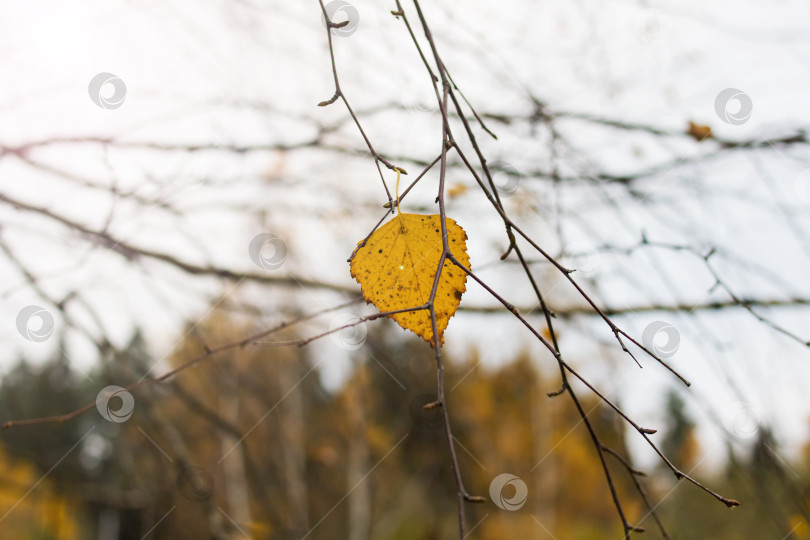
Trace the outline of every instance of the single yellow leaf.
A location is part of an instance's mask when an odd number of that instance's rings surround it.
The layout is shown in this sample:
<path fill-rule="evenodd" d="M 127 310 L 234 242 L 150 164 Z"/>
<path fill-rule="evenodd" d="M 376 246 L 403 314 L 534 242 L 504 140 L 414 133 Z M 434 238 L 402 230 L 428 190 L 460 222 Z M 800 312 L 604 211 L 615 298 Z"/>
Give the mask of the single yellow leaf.
<path fill-rule="evenodd" d="M 464 194 L 467 190 L 467 186 L 463 184 L 458 183 L 454 183 L 446 190 L 447 196 L 451 198 L 454 198 Z"/>
<path fill-rule="evenodd" d="M 695 123 L 690 120 L 687 133 L 699 142 L 713 137 L 713 133 L 711 127 L 707 125 L 703 125 Z"/>
<path fill-rule="evenodd" d="M 350 263 L 351 274 L 360 285 L 366 301 L 373 304 L 382 312 L 392 311 L 423 306 L 429 301 L 436 273 L 443 249 L 440 216 L 401 213 L 373 233 L 364 246 L 357 248 Z M 440 345 L 449 320 L 456 312 L 462 295 L 466 289 L 466 273 L 445 258 L 434 302 Z M 433 346 L 433 332 L 428 309 L 388 315 L 404 328 L 412 331 Z M 452 219 L 446 218 L 448 244 L 450 251 L 460 263 L 469 269 L 469 257 L 466 252 L 466 232 Z"/>

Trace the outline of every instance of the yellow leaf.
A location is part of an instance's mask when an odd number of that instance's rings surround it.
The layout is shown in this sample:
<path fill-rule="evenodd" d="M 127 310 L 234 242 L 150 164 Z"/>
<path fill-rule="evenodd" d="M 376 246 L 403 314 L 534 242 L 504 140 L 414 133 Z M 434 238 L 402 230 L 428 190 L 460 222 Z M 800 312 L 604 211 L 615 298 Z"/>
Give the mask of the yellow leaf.
<path fill-rule="evenodd" d="M 350 264 L 351 274 L 360 285 L 365 299 L 383 312 L 420 307 L 428 303 L 443 249 L 440 216 L 401 213 L 374 232 L 364 245 L 356 250 Z M 466 273 L 445 258 L 435 298 L 435 308 L 438 335 L 441 343 L 449 320 L 457 310 L 462 295 L 466 289 Z M 425 309 L 388 315 L 404 328 L 412 331 L 433 346 L 433 334 L 429 311 Z M 469 269 L 469 257 L 466 252 L 466 233 L 453 219 L 446 218 L 448 244 L 450 251 L 460 263 Z"/>
<path fill-rule="evenodd" d="M 467 190 L 467 186 L 463 184 L 458 183 L 454 183 L 448 188 L 446 192 L 449 198 L 454 198 L 464 194 Z"/>
<path fill-rule="evenodd" d="M 690 121 L 687 133 L 699 142 L 709 138 L 713 138 L 713 133 L 711 127 L 707 125 L 703 125 L 694 123 L 695 122 Z"/>

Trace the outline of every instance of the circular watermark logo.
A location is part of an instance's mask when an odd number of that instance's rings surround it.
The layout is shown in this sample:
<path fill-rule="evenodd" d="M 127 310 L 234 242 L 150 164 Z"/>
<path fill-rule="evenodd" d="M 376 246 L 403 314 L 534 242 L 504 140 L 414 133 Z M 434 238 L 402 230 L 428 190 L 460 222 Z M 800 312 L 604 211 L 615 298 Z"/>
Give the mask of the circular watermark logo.
<path fill-rule="evenodd" d="M 111 422 L 118 423 L 122 423 L 129 419 L 133 414 L 135 401 L 132 394 L 122 387 L 114 385 L 110 385 L 102 389 L 98 394 L 96 400 L 96 406 L 102 417 Z M 120 399 L 120 404 L 114 403 Z"/>
<path fill-rule="evenodd" d="M 342 349 L 351 351 L 360 349 L 365 343 L 368 331 L 366 322 L 356 315 L 352 314 L 340 314 L 332 318 L 329 327 L 331 339 Z"/>
<path fill-rule="evenodd" d="M 810 168 L 806 168 L 799 172 L 795 180 L 795 190 L 799 200 L 805 204 L 810 204 Z"/>
<path fill-rule="evenodd" d="M 53 316 L 45 308 L 35 305 L 30 305 L 20 310 L 16 318 L 16 326 L 21 336 L 29 341 L 36 342 L 44 342 L 52 335 L 55 324 Z"/>
<path fill-rule="evenodd" d="M 441 409 L 441 405 L 437 402 L 437 396 L 434 394 L 424 393 L 416 396 L 412 399 L 409 405 L 409 413 L 413 422 L 418 428 L 428 430 L 434 430 L 440 428 L 443 424 L 443 414 Z"/>
<path fill-rule="evenodd" d="M 429 81 L 424 81 L 420 79 L 412 79 L 409 81 L 399 86 L 399 90 L 395 99 L 397 104 L 401 104 L 405 112 L 412 113 L 431 114 L 438 113 L 440 109 L 435 92 Z"/>
<path fill-rule="evenodd" d="M 515 475 L 508 473 L 504 473 L 495 477 L 490 484 L 489 493 L 491 498 L 495 505 L 504 510 L 512 511 L 516 511 L 523 507 L 526 502 L 528 494 L 527 484 Z M 507 485 L 514 489 L 514 494 L 510 497 L 505 496 L 504 492 Z"/>
<path fill-rule="evenodd" d="M 413 373 L 420 374 L 425 374 L 429 372 L 434 365 L 423 357 L 417 356 L 412 356 L 408 359 L 407 363 L 410 369 Z"/>
<path fill-rule="evenodd" d="M 90 81 L 88 87 L 88 92 L 91 100 L 98 106 L 105 109 L 117 109 L 122 105 L 126 97 L 127 89 L 125 82 L 119 77 L 111 73 L 103 72 L 94 76 Z"/>
<path fill-rule="evenodd" d="M 337 28 L 333 27 L 332 30 L 333 35 L 343 37 L 347 37 L 353 34 L 356 30 L 359 24 L 360 19 L 358 10 L 351 4 L 342 0 L 333 0 L 324 6 L 329 20 L 336 24 L 346 21 L 348 21 L 347 25 Z M 322 22 L 325 28 L 327 25 L 326 18 L 322 17 Z"/>
<path fill-rule="evenodd" d="M 646 349 L 652 352 L 658 357 L 662 359 L 669 358 L 675 355 L 679 347 L 680 341 L 680 332 L 672 325 L 663 321 L 656 321 L 647 325 L 644 330 L 642 336 L 642 343 Z"/>
<path fill-rule="evenodd" d="M 715 111 L 717 115 L 722 121 L 732 125 L 741 125 L 748 121 L 752 113 L 753 107 L 753 103 L 750 97 L 743 91 L 733 88 L 727 88 L 719 93 L 715 100 Z"/>
<path fill-rule="evenodd" d="M 214 483 L 213 476 L 203 468 L 189 465 L 182 468 L 178 475 L 176 485 L 181 494 L 187 499 L 194 502 L 203 502 L 209 499 L 213 493 L 214 489 Z"/>
<path fill-rule="evenodd" d="M 172 184 L 179 188 L 185 188 L 198 186 L 204 184 L 208 180 L 208 176 L 204 174 L 193 174 L 183 173 L 173 179 Z"/>
<path fill-rule="evenodd" d="M 670 38 L 672 31 L 670 20 L 660 12 L 653 11 L 648 13 L 644 13 L 637 22 L 636 31 L 638 38 L 643 42 L 651 44 L 657 44 L 665 41 Z"/>
<path fill-rule="evenodd" d="M 728 433 L 736 437 L 745 439 L 753 437 L 758 432 L 760 425 L 760 420 L 753 406 L 747 402 L 737 401 L 732 403 L 724 409 L 723 416 L 724 426 Z"/>
<path fill-rule="evenodd" d="M 581 276 L 590 277 L 597 273 L 602 263 L 602 259 L 600 251 L 592 246 L 584 242 L 574 241 L 565 245 L 563 249 L 563 265 L 569 269 L 575 270 L 576 274 Z"/>
<path fill-rule="evenodd" d="M 517 169 L 507 162 L 498 160 L 488 166 L 494 184 L 499 194 L 504 197 L 510 197 L 515 194 L 522 180 L 523 176 Z"/>
<path fill-rule="evenodd" d="M 253 238 L 249 246 L 249 255 L 252 261 L 260 268 L 267 270 L 274 270 L 282 266 L 286 259 L 287 253 L 286 243 L 279 237 L 269 233 L 261 233 Z"/>

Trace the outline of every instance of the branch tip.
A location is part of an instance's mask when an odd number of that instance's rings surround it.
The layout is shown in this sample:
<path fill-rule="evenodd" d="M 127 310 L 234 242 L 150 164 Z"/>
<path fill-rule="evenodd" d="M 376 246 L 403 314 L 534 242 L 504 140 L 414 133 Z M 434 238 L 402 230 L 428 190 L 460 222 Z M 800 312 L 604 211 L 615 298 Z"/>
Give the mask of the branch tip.
<path fill-rule="evenodd" d="M 327 100 L 319 102 L 317 105 L 319 107 L 324 107 L 332 104 L 337 100 L 340 95 L 337 91 L 332 97 Z"/>

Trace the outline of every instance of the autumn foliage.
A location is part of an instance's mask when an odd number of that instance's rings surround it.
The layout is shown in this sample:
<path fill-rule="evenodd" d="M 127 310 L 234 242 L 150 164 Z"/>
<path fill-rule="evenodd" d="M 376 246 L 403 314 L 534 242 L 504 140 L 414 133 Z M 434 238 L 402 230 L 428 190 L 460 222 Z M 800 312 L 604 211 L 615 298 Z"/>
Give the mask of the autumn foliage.
<path fill-rule="evenodd" d="M 167 539 L 239 537 L 225 513 L 252 539 L 327 538 L 440 539 L 454 536 L 455 489 L 447 460 L 441 415 L 422 406 L 436 398 L 432 351 L 413 336 L 405 338 L 390 324 L 380 324 L 355 356 L 352 372 L 338 388 L 324 387 L 315 368 L 331 359 L 310 357 L 310 349 L 245 347 L 213 358 L 172 381 L 135 393 L 136 413 L 126 423 L 110 424 L 93 412 L 44 432 L 35 426 L 2 433 L 0 472 L 0 537 L 65 540 L 95 538 L 110 519 L 119 520 L 123 539 L 138 539 L 154 526 L 150 539 Z M 569 400 L 547 397 L 555 385 L 525 353 L 497 368 L 484 367 L 476 350 L 450 360 L 448 392 L 461 463 L 472 491 L 487 496 L 487 502 L 469 506 L 476 538 L 523 538 L 612 539 L 622 537 L 605 480 L 585 427 Z M 768 538 L 794 527 L 793 538 L 806 538 L 806 499 L 789 500 L 766 446 L 776 443 L 762 439 L 746 453 L 731 453 L 723 466 L 702 472 L 719 486 L 733 488 L 745 504 L 731 513 L 717 513 L 705 494 L 684 488 L 666 471 L 653 471 L 643 481 L 652 500 L 668 500 L 662 508 L 674 538 L 708 538 L 722 529 L 724 538 Z M 4 381 L 0 402 L 1 418 L 48 413 L 51 392 L 70 402 L 83 402 L 94 389 L 57 360 L 40 370 L 21 366 Z M 669 404 L 669 423 L 662 432 L 668 452 L 683 465 L 694 466 L 701 456 L 690 417 L 675 396 Z M 626 455 L 628 435 L 614 414 L 593 398 L 581 400 L 605 444 Z M 520 511 L 501 510 L 488 498 L 491 479 L 507 471 L 527 483 L 528 497 Z M 135 338 L 125 359 L 109 362 L 94 378 L 137 378 L 122 366 L 147 363 L 141 342 Z M 218 314 L 200 329 L 213 340 L 227 342 L 250 330 Z M 646 538 L 660 538 L 639 498 L 629 498 L 625 510 L 647 527 Z M 178 347 L 170 362 L 177 366 L 198 353 L 202 346 L 191 336 Z M 617 461 L 608 461 L 621 494 L 633 493 L 632 479 Z M 90 435 L 28 495 L 26 491 L 91 429 Z M 49 434 L 46 452 L 40 435 Z"/>

